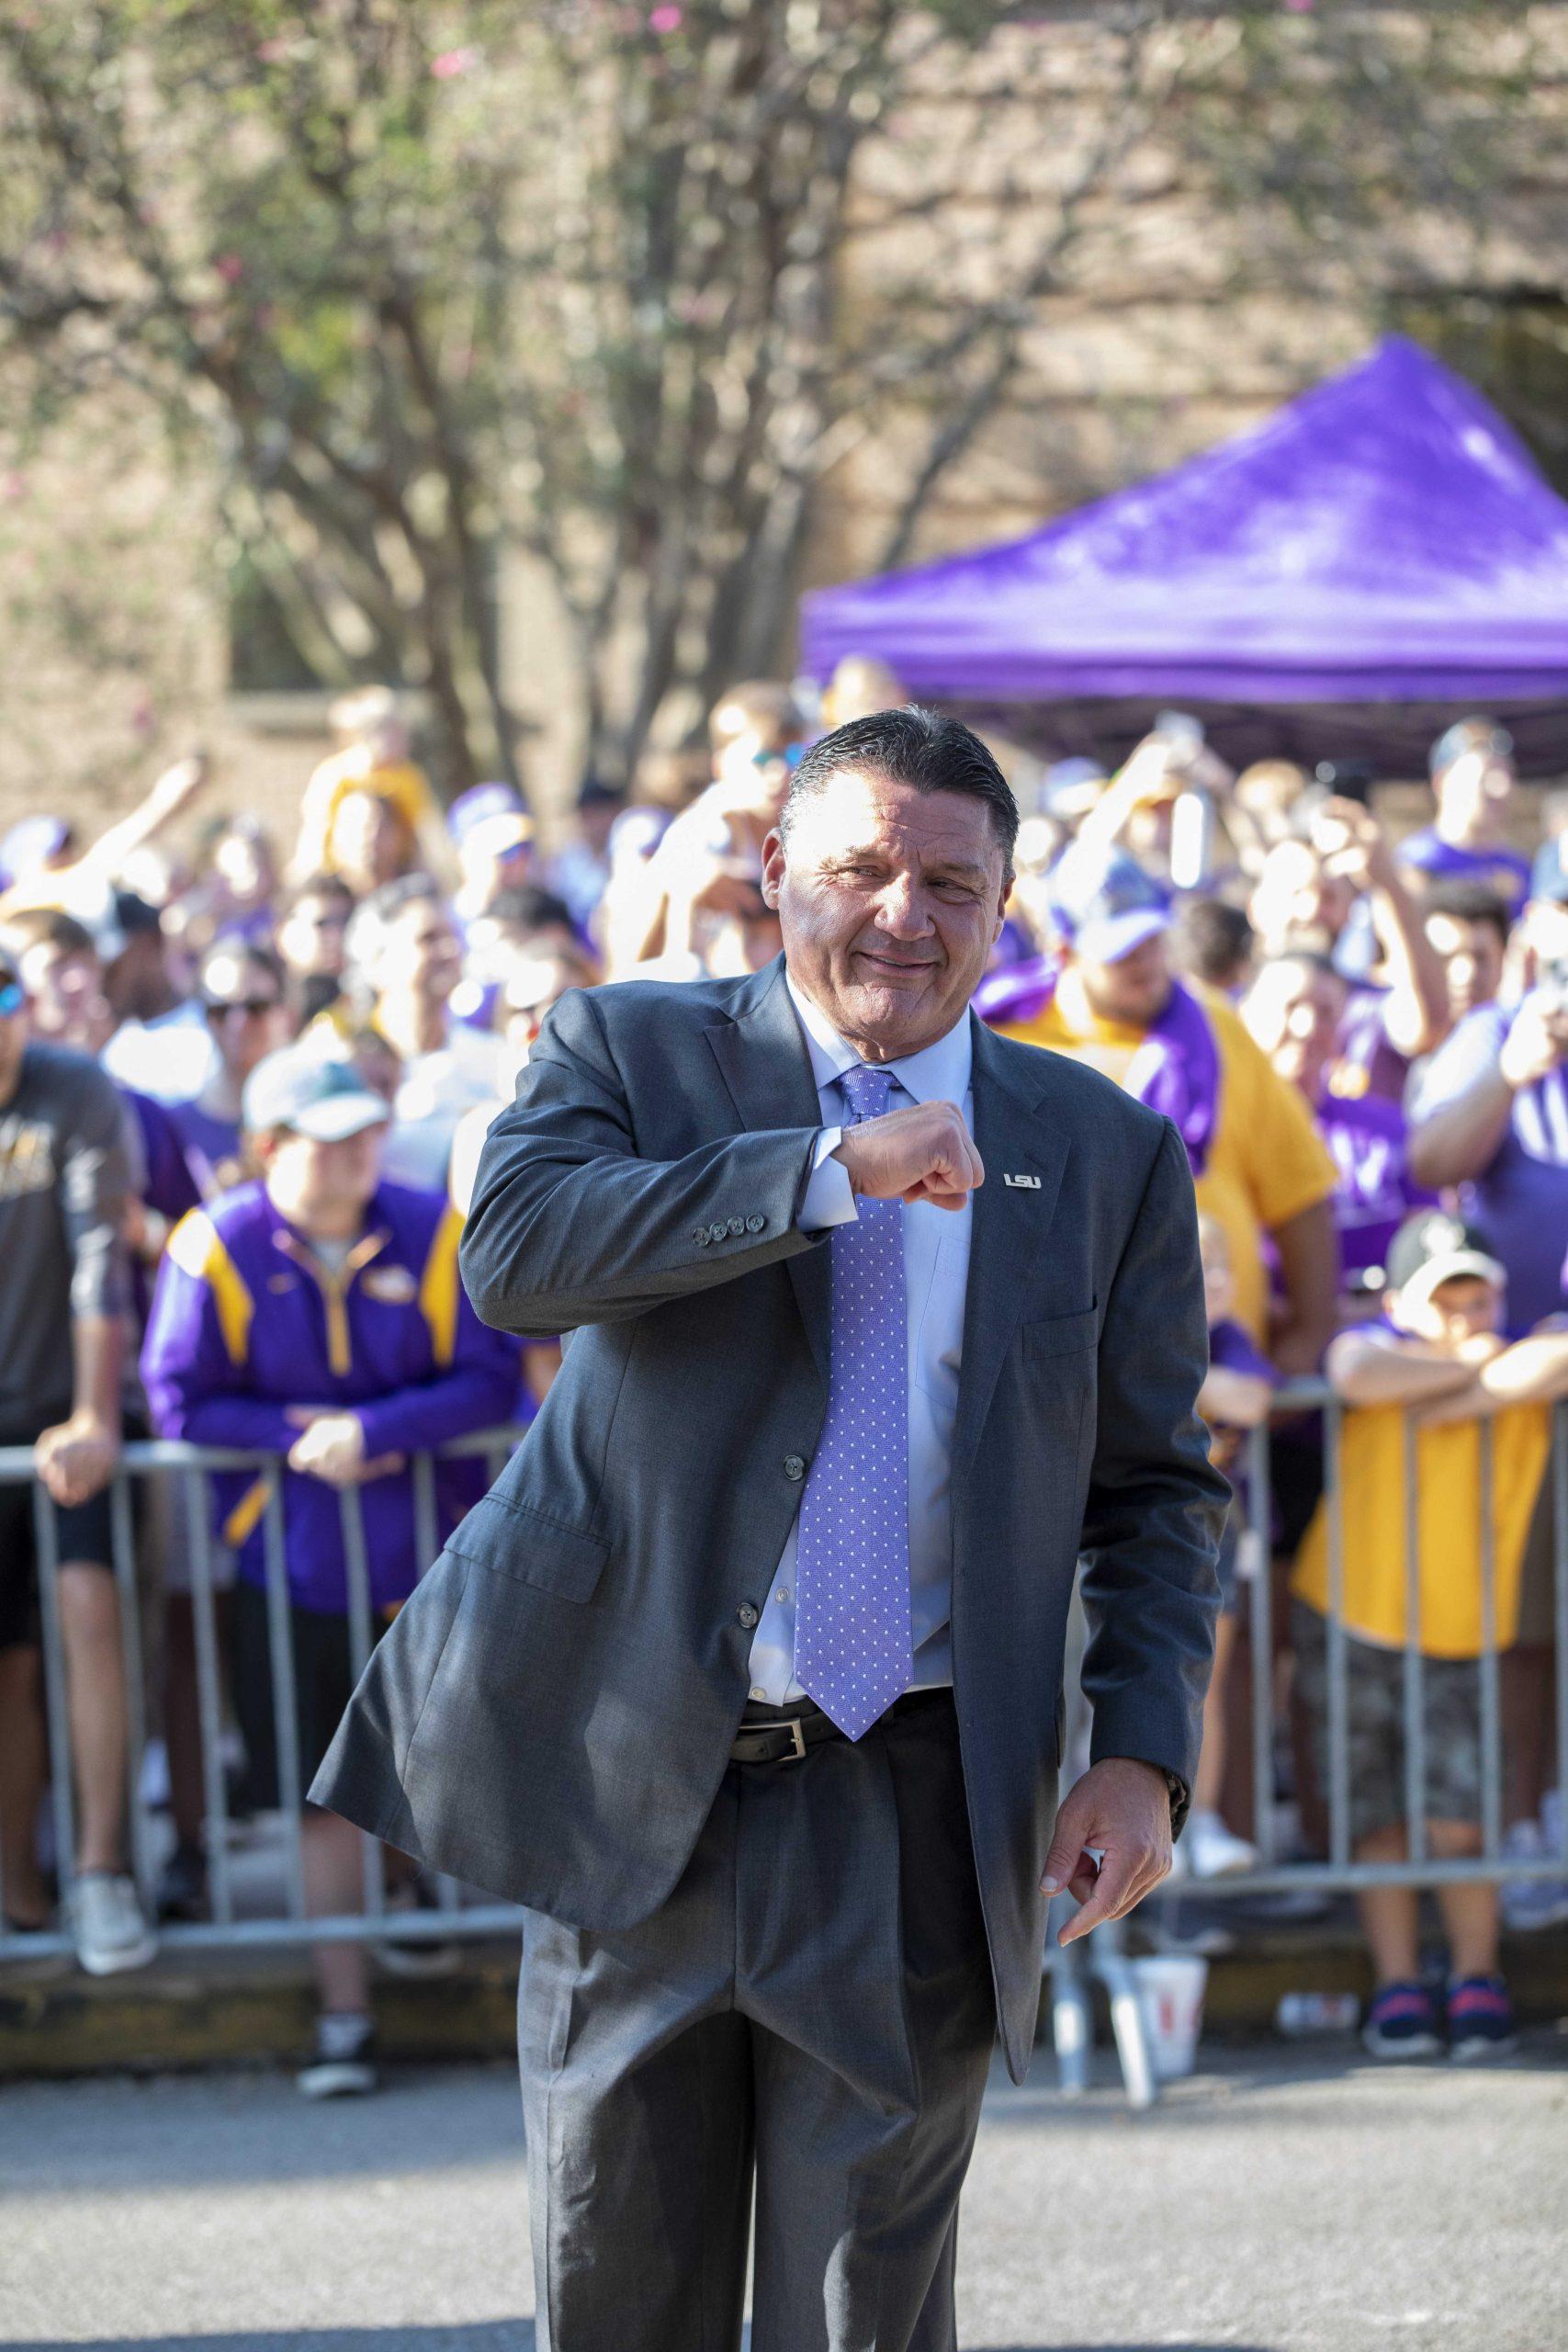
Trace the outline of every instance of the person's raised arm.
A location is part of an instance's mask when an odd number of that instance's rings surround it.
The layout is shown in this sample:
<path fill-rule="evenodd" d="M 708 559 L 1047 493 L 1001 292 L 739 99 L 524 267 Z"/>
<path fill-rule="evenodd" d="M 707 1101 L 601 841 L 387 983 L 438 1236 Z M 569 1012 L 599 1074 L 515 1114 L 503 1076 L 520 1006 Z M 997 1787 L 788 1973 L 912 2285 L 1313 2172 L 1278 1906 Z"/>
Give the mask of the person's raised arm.
<path fill-rule="evenodd" d="M 80 859 L 75 871 L 101 873 L 112 880 L 131 854 L 152 840 L 188 807 L 209 780 L 210 764 L 205 752 L 197 752 L 173 764 L 157 778 L 141 802 L 124 818 L 100 834 Z"/>
<path fill-rule="evenodd" d="M 1557 1010 L 1550 997 L 1534 991 L 1522 1003 L 1499 1044 L 1492 1020 L 1475 1014 L 1455 1033 L 1431 1067 L 1414 1106 L 1408 1142 L 1408 1164 L 1415 1182 L 1430 1191 L 1476 1179 L 1491 1165 L 1507 1133 L 1517 1093 L 1558 1068 L 1568 1050 L 1568 1012 Z"/>
<path fill-rule="evenodd" d="M 1432 1051 L 1448 1033 L 1450 1019 L 1444 967 L 1426 933 L 1419 907 L 1403 881 L 1381 826 L 1370 811 L 1351 800 L 1330 799 L 1314 820 L 1313 838 L 1323 857 L 1325 873 L 1344 876 L 1367 894 L 1373 925 L 1388 976 L 1388 995 L 1383 1010 L 1383 1028 L 1395 1050 L 1408 1058 Z"/>
<path fill-rule="evenodd" d="M 1288 1377 L 1311 1377 L 1315 1372 L 1335 1329 L 1340 1252 L 1331 1201 L 1315 1202 L 1271 1229 L 1285 1300 L 1284 1313 L 1271 1334 L 1269 1353 L 1280 1371 Z"/>

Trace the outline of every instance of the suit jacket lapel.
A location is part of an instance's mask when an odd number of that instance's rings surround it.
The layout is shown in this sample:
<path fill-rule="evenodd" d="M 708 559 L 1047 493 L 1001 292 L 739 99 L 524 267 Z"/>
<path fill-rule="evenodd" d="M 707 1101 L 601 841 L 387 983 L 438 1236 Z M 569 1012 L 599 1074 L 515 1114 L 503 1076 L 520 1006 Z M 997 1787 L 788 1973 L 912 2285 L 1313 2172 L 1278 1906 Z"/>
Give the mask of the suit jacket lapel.
<path fill-rule="evenodd" d="M 954 1472 L 967 1461 L 977 1442 L 1000 1368 L 1025 1305 L 1031 1271 L 1050 1241 L 1054 1213 L 1069 1148 L 1066 1135 L 1040 1115 L 1038 1105 L 1049 1090 L 1049 1062 L 1042 1052 L 1037 1072 L 976 1020 L 974 1024 L 973 1087 L 976 1136 L 987 1179 L 975 1195 L 953 1454 Z M 1007 1186 L 1007 1174 L 1037 1176 L 1038 1188 Z"/>
<path fill-rule="evenodd" d="M 821 1126 L 821 1111 L 807 1047 L 785 985 L 783 956 L 765 968 L 737 1000 L 737 1012 L 705 1032 L 741 1125 L 751 1131 Z M 826 1245 L 795 1254 L 785 1261 L 823 1385 L 829 1378 L 830 1316 L 830 1258 Z"/>

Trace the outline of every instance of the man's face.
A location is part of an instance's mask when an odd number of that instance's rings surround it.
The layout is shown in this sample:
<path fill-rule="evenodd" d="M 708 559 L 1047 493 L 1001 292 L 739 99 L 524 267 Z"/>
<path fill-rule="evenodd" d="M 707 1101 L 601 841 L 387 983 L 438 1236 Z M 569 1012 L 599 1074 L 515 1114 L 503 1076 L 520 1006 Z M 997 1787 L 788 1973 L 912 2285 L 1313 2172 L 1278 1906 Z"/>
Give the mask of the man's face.
<path fill-rule="evenodd" d="M 1146 1028 L 1163 1011 L 1170 996 L 1171 981 L 1165 933 L 1158 933 L 1113 962 L 1100 964 L 1073 956 L 1069 960 L 1080 978 L 1091 1011 L 1100 1019 L 1134 1027 Z"/>
<path fill-rule="evenodd" d="M 377 959 L 377 986 L 387 993 L 405 989 L 429 1002 L 446 1002 L 461 975 L 461 956 L 456 931 L 443 906 L 433 900 L 414 900 L 389 929 Z"/>
<path fill-rule="evenodd" d="M 239 956 L 220 956 L 209 959 L 203 975 L 203 992 L 209 1023 L 225 1069 L 234 1082 L 242 1084 L 263 1057 L 286 1043 L 288 1023 L 280 990 L 271 972 Z"/>
<path fill-rule="evenodd" d="M 1503 974 L 1504 943 L 1494 923 L 1436 911 L 1427 917 L 1425 926 L 1427 939 L 1443 964 L 1450 1014 L 1456 1021 L 1475 1008 L 1495 1001 Z"/>
<path fill-rule="evenodd" d="M 289 1130 L 275 1136 L 263 1148 L 268 1189 L 285 1216 L 307 1227 L 314 1221 L 340 1218 L 348 1211 L 366 1207 L 378 1184 L 386 1126 L 378 1124 L 347 1138 L 323 1142 Z"/>
<path fill-rule="evenodd" d="M 1294 958 L 1280 958 L 1263 966 L 1242 1008 L 1247 1025 L 1280 1076 L 1314 1094 L 1335 1048 L 1345 1001 L 1345 988 L 1333 975 Z"/>
<path fill-rule="evenodd" d="M 1409 1332 L 1439 1346 L 1457 1348 L 1470 1339 L 1501 1330 L 1504 1305 L 1503 1295 L 1498 1286 L 1475 1275 L 1458 1275 L 1438 1285 L 1429 1298 L 1405 1304 L 1396 1294 L 1389 1302 L 1392 1318 Z"/>
<path fill-rule="evenodd" d="M 33 1030 L 37 1035 L 95 1055 L 102 1050 L 115 1024 L 104 990 L 102 968 L 96 956 L 79 954 L 41 940 L 22 951 L 19 960 L 21 980 L 31 1003 Z"/>
<path fill-rule="evenodd" d="M 1434 780 L 1434 790 L 1440 814 L 1450 831 L 1461 832 L 1488 829 L 1503 817 L 1515 788 L 1512 764 L 1492 749 L 1481 747 L 1461 752 Z"/>
<path fill-rule="evenodd" d="M 775 830 L 763 846 L 762 897 L 779 915 L 790 975 L 846 1041 L 874 1063 L 920 1050 L 949 1033 L 964 1011 L 1000 930 L 1010 879 L 987 802 L 966 794 L 919 791 L 857 769 L 844 769 L 794 810 L 787 846 Z"/>
<path fill-rule="evenodd" d="M 323 893 L 301 898 L 293 907 L 277 933 L 277 949 L 291 972 L 299 978 L 341 978 L 344 968 L 344 940 L 349 912 L 348 904 L 335 894 Z"/>
<path fill-rule="evenodd" d="M 334 862 L 356 890 L 368 891 L 393 878 L 400 871 L 406 844 L 405 832 L 393 808 L 378 794 L 357 791 L 345 794 L 333 820 L 332 838 Z"/>

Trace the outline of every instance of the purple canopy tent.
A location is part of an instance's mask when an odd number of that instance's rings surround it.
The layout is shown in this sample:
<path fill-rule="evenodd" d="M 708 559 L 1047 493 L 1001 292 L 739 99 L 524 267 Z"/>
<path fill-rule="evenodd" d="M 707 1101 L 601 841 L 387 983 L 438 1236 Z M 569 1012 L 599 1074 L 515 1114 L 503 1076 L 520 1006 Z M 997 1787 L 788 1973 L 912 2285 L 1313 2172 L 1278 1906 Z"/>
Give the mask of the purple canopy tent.
<path fill-rule="evenodd" d="M 1404 774 L 1419 773 L 1431 735 L 1462 709 L 1495 711 L 1513 727 L 1524 763 L 1540 772 L 1568 769 L 1568 512 L 1509 428 L 1472 388 L 1408 340 L 1389 338 L 1360 362 L 1296 399 L 1265 424 L 1149 482 L 1118 492 L 1013 542 L 805 597 L 802 613 L 803 667 L 823 679 L 844 654 L 874 654 L 891 663 L 917 697 L 964 708 L 1053 750 L 1120 751 L 1163 706 L 1198 711 L 1226 755 L 1364 753 Z"/>

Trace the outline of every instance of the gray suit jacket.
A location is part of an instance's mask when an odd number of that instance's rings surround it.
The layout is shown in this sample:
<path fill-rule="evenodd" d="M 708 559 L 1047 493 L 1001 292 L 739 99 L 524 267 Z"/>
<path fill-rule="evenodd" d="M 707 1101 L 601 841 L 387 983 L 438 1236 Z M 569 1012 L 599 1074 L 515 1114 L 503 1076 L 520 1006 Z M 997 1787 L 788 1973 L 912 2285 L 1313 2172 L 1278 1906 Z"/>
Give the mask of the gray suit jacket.
<path fill-rule="evenodd" d="M 469 1514 L 377 1648 L 310 1796 L 441 1870 L 590 1930 L 629 1926 L 650 1915 L 675 1884 L 715 1797 L 746 1697 L 751 1634 L 798 1504 L 827 1401 L 830 1253 L 795 1224 L 819 1123 L 817 1091 L 780 961 L 739 982 L 620 985 L 558 1002 L 485 1148 L 461 1256 L 464 1281 L 485 1320 L 525 1337 L 573 1332 L 547 1403 L 490 1495 Z M 976 1197 L 953 1471 L 954 1689 L 973 1836 L 1009 2064 L 1022 2078 L 1038 2007 L 1043 1909 L 1038 1888 L 1057 1799 L 1065 1622 L 1079 1554 L 1092 1634 L 1084 1668 L 1098 1755 L 1135 1755 L 1192 1780 L 1217 1607 L 1214 1559 L 1225 1496 L 1192 1408 L 1207 1359 L 1191 1180 L 1175 1128 L 1092 1072 L 975 1025 L 974 1125 L 987 1179 Z"/>

